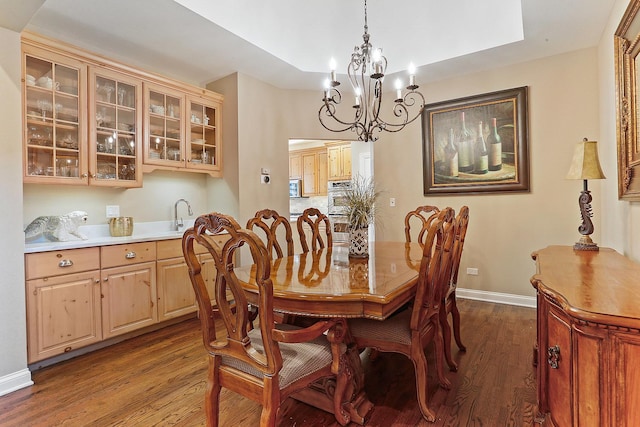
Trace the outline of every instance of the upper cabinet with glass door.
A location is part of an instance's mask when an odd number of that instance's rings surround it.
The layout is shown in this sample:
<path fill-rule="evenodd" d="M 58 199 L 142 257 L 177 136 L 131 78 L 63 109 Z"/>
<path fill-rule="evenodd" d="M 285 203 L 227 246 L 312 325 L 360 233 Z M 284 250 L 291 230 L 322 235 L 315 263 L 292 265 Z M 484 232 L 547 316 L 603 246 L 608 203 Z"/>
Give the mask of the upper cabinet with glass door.
<path fill-rule="evenodd" d="M 144 165 L 153 165 L 169 167 L 183 167 L 185 156 L 184 133 L 184 93 L 161 86 L 144 82 L 144 89 L 145 96 L 144 101 L 145 119 L 144 142 Z"/>
<path fill-rule="evenodd" d="M 140 126 L 142 122 L 141 105 L 142 81 L 120 73 L 92 66 L 89 73 L 90 77 L 91 102 L 89 104 L 89 149 L 89 173 L 90 183 L 94 185 L 129 187 L 142 187 L 141 152 L 141 135 Z"/>
<path fill-rule="evenodd" d="M 221 101 L 215 97 L 187 96 L 187 110 L 189 118 L 189 122 L 187 134 L 187 169 L 207 171 L 214 176 L 222 176 L 222 164 L 221 160 L 222 154 L 220 139 Z"/>
<path fill-rule="evenodd" d="M 86 116 L 82 107 L 86 101 L 86 64 L 72 59 L 35 48 L 25 48 L 23 58 L 24 88 L 23 92 L 24 142 L 24 183 L 35 183 L 82 184 L 87 183 Z"/>

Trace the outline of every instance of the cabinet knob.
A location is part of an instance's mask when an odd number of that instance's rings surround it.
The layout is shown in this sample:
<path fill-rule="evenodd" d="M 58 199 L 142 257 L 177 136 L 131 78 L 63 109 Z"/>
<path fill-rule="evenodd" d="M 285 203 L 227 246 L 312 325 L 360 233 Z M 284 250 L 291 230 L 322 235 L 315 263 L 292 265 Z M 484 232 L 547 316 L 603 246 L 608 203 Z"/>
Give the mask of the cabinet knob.
<path fill-rule="evenodd" d="M 558 369 L 559 365 L 560 357 L 560 347 L 557 345 L 548 348 L 547 353 L 547 359 L 548 363 L 552 369 Z"/>
<path fill-rule="evenodd" d="M 88 176 L 88 174 L 87 173 L 83 173 L 81 176 L 81 178 L 87 178 Z"/>
<path fill-rule="evenodd" d="M 131 251 L 129 252 L 125 255 L 126 260 L 127 259 L 132 259 L 136 258 L 136 253 L 133 251 Z"/>
<path fill-rule="evenodd" d="M 66 260 L 61 260 L 58 265 L 58 266 L 62 268 L 69 267 L 73 266 L 73 262 L 72 260 L 64 259 Z"/>

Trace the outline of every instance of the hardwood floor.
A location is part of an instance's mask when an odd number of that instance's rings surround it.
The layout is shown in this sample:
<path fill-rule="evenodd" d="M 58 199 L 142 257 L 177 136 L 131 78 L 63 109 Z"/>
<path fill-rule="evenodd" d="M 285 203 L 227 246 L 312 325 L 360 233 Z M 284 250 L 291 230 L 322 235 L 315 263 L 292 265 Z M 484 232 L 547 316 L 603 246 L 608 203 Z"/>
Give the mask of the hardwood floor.
<path fill-rule="evenodd" d="M 6 426 L 201 426 L 205 424 L 203 404 L 207 363 L 197 319 L 193 319 L 32 373 L 35 385 L 0 398 L 0 426 Z M 459 369 L 457 373 L 447 373 L 453 387 L 449 391 L 438 388 L 433 369 L 430 373 L 429 401 L 438 418 L 433 424 L 422 419 L 416 400 L 413 365 L 402 355 L 381 353 L 373 362 L 366 359 L 366 388 L 369 398 L 375 405 L 367 426 L 515 426 L 532 425 L 535 401 L 535 373 L 532 363 L 532 348 L 535 338 L 535 309 L 464 300 L 459 300 L 462 322 L 461 334 L 468 351 L 460 354 L 454 344 L 452 350 Z M 258 426 L 261 406 L 223 388 L 221 399 L 221 426 Z M 281 426 L 339 426 L 332 415 L 289 398 L 282 406 Z"/>

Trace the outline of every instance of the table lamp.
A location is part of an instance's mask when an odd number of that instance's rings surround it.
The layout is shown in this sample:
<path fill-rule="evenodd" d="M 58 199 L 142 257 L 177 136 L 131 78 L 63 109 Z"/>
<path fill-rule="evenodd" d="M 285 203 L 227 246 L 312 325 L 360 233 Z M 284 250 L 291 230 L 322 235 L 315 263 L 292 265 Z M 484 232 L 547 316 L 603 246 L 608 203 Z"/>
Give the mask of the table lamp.
<path fill-rule="evenodd" d="M 597 141 L 589 141 L 585 138 L 576 145 L 571 165 L 568 173 L 566 179 L 583 179 L 583 190 L 580 195 L 578 201 L 582 218 L 582 224 L 577 228 L 582 236 L 579 241 L 574 244 L 574 250 L 590 250 L 595 251 L 599 250 L 597 244 L 593 242 L 590 236 L 594 232 L 594 227 L 591 218 L 593 214 L 591 205 L 592 197 L 588 188 L 588 179 L 605 179 L 599 161 L 597 147 Z"/>

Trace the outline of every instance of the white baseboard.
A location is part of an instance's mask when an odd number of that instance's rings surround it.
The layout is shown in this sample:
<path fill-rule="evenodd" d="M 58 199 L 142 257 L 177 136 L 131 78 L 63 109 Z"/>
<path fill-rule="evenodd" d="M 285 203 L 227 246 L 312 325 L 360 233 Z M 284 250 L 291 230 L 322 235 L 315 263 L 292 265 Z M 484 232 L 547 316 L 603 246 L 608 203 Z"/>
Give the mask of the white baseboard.
<path fill-rule="evenodd" d="M 28 369 L 25 369 L 0 377 L 0 396 L 10 393 L 19 389 L 33 385 L 33 382 L 31 378 L 31 373 Z"/>
<path fill-rule="evenodd" d="M 535 297 L 531 297 L 513 294 L 509 294 L 496 292 L 483 291 L 460 288 L 456 288 L 456 297 L 467 299 L 511 305 L 535 308 L 537 305 Z"/>

